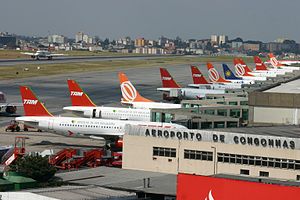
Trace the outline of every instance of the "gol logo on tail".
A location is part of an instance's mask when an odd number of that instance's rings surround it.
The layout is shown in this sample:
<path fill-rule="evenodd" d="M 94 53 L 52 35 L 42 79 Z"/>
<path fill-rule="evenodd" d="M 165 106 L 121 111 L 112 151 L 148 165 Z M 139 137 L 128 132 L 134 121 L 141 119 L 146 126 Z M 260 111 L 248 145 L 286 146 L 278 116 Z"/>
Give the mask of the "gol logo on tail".
<path fill-rule="evenodd" d="M 245 70 L 243 66 L 240 64 L 236 64 L 235 67 L 235 71 L 238 76 L 243 76 L 245 74 Z"/>
<path fill-rule="evenodd" d="M 23 104 L 32 105 L 36 105 L 38 101 L 39 100 L 34 100 L 24 99 Z"/>
<path fill-rule="evenodd" d="M 127 101 L 131 102 L 134 101 L 137 96 L 137 92 L 135 88 L 131 83 L 132 82 L 127 81 L 125 82 L 124 82 L 120 85 L 123 98 Z"/>

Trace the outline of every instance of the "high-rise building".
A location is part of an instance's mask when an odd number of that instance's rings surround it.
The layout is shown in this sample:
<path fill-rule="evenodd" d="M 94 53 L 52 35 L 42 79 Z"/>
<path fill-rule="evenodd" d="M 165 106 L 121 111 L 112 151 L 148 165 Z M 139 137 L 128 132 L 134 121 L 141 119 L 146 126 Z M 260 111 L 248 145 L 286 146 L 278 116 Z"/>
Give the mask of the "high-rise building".
<path fill-rule="evenodd" d="M 53 43 L 62 44 L 66 43 L 66 39 L 67 40 L 65 36 L 61 35 L 57 35 L 55 34 L 53 35 L 49 35 L 48 38 L 48 43 Z"/>
<path fill-rule="evenodd" d="M 211 43 L 214 44 L 219 44 L 218 36 L 216 35 L 211 35 Z"/>
<path fill-rule="evenodd" d="M 75 38 L 75 42 L 78 43 L 83 41 L 83 39 L 84 33 L 82 32 L 78 32 L 77 34 L 76 32 Z"/>
<path fill-rule="evenodd" d="M 219 45 L 224 44 L 228 41 L 228 36 L 224 35 L 219 35 L 218 38 L 218 43 Z"/>
<path fill-rule="evenodd" d="M 135 46 L 138 47 L 144 47 L 146 42 L 145 43 L 145 39 L 143 38 L 137 38 L 135 41 Z"/>

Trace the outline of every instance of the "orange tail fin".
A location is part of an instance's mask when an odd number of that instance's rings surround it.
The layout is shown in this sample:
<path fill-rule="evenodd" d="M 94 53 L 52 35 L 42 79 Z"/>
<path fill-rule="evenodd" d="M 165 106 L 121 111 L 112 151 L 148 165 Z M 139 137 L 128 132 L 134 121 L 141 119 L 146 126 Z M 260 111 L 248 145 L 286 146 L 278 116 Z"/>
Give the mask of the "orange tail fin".
<path fill-rule="evenodd" d="M 268 70 L 268 69 L 262 61 L 258 56 L 254 56 L 254 61 L 256 65 L 256 70 Z"/>
<path fill-rule="evenodd" d="M 81 88 L 77 83 L 75 80 L 67 80 L 70 93 L 71 103 L 72 101 L 72 106 L 87 106 L 94 107 L 96 106 L 88 96 Z"/>
<path fill-rule="evenodd" d="M 194 84 L 209 84 L 209 83 L 205 78 L 199 69 L 195 66 L 191 66 L 191 69 L 193 81 Z"/>
<path fill-rule="evenodd" d="M 271 65 L 275 68 L 280 67 L 284 66 L 281 64 L 280 63 L 273 54 L 274 53 L 270 53 L 268 54 L 270 61 Z"/>
<path fill-rule="evenodd" d="M 53 116 L 38 99 L 34 93 L 33 93 L 29 87 L 25 86 L 20 86 L 20 91 L 24 108 L 25 117 L 26 116 Z"/>
<path fill-rule="evenodd" d="M 218 83 L 230 83 L 230 81 L 228 81 L 221 77 L 219 73 L 214 67 L 211 63 L 207 63 L 207 67 L 209 76 L 209 80 L 210 78 L 211 82 Z"/>
<path fill-rule="evenodd" d="M 162 68 L 160 68 L 160 72 L 161 76 L 162 84 L 164 88 L 180 88 L 180 86 L 173 78 L 167 70 L 168 69 Z"/>
<path fill-rule="evenodd" d="M 142 97 L 136 89 L 128 79 L 125 73 L 121 72 L 119 72 L 119 77 L 120 85 L 122 96 L 122 101 L 129 102 L 153 102 L 152 100 Z"/>
<path fill-rule="evenodd" d="M 250 72 L 251 72 L 251 71 L 242 59 L 238 58 L 234 58 L 234 62 L 235 70 L 236 74 L 240 76 L 254 76 L 248 73 Z"/>

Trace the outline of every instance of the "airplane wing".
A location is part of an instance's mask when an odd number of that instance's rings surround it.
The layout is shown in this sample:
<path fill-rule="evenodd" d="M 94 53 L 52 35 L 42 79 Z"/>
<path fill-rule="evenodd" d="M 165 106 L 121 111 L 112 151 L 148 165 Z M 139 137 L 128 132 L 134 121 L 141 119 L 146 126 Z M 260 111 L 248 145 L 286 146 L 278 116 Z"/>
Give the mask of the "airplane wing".
<path fill-rule="evenodd" d="M 24 105 L 21 103 L 0 103 L 0 106 L 1 108 L 11 106 L 13 106 L 20 107 Z"/>
<path fill-rule="evenodd" d="M 29 52 L 21 52 L 21 54 L 28 55 L 32 56 L 36 54 L 35 53 Z"/>
<path fill-rule="evenodd" d="M 174 88 L 172 88 L 157 88 L 158 91 L 168 92 L 172 91 L 170 90 Z M 176 87 L 176 89 L 177 89 L 177 88 Z"/>
<path fill-rule="evenodd" d="M 65 56 L 67 54 L 52 54 L 51 52 L 50 56 L 54 57 Z"/>

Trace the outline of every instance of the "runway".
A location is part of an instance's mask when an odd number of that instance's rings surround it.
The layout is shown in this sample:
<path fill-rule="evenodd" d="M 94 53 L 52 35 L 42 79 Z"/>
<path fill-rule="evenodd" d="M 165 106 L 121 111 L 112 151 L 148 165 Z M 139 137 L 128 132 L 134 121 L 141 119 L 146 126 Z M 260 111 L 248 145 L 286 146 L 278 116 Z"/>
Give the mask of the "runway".
<path fill-rule="evenodd" d="M 34 60 L 29 58 L 27 59 L 0 59 L 0 66 L 9 66 L 23 64 L 51 64 L 64 63 L 85 62 L 114 60 L 144 60 L 154 58 L 170 57 L 171 56 L 154 55 L 142 56 L 138 56 L 134 55 L 132 56 L 79 56 L 57 57 L 53 58 L 53 60 L 42 59 L 38 60 Z"/>

